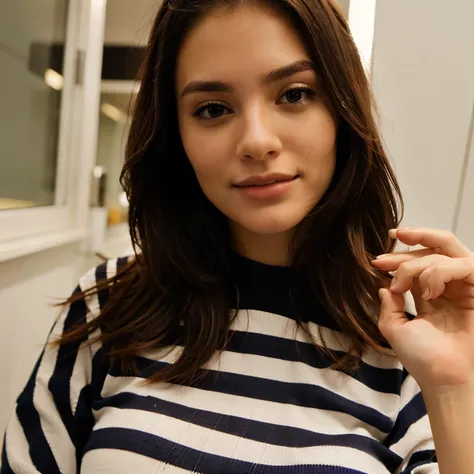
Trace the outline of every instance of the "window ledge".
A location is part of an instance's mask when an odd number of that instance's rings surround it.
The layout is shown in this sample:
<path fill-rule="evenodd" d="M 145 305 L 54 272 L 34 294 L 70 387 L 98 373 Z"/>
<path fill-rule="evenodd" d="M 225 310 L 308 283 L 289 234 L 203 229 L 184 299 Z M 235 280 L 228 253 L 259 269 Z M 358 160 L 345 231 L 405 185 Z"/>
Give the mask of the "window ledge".
<path fill-rule="evenodd" d="M 86 235 L 85 229 L 67 229 L 69 230 L 58 231 L 35 235 L 30 237 L 14 240 L 4 242 L 0 242 L 0 262 L 3 262 L 32 254 L 82 240 Z"/>

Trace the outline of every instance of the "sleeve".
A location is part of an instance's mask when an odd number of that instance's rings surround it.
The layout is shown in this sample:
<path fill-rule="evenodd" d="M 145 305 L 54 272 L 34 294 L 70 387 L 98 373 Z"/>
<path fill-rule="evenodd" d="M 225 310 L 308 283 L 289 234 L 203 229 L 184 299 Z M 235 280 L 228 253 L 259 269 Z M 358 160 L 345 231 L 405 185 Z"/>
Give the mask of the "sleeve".
<path fill-rule="evenodd" d="M 401 389 L 401 408 L 394 426 L 386 441 L 386 445 L 403 460 L 395 473 L 398 474 L 439 474 L 439 469 L 437 461 L 430 423 L 425 405 L 420 388 L 412 376 L 407 374 Z"/>
<path fill-rule="evenodd" d="M 7 426 L 2 453 L 1 474 L 22 473 L 70 474 L 79 472 L 80 457 L 94 424 L 94 420 L 91 407 L 92 361 L 98 350 L 97 344 L 91 346 L 86 339 L 74 344 L 65 345 L 58 347 L 47 344 L 79 323 L 85 322 L 99 312 L 101 306 L 98 294 L 87 298 L 73 303 L 64 309 L 51 330 L 46 344 L 23 391 L 18 398 Z M 98 275 L 105 272 L 99 267 L 84 275 L 73 295 L 95 285 Z"/>

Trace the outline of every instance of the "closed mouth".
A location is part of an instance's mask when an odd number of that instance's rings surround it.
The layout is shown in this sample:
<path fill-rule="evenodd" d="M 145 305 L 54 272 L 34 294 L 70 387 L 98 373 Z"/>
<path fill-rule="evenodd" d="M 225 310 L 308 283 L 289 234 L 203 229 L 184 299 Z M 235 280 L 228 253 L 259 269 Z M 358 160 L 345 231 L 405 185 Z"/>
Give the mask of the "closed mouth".
<path fill-rule="evenodd" d="M 287 177 L 272 179 L 268 178 L 268 179 L 263 178 L 251 180 L 247 180 L 239 184 L 233 185 L 238 188 L 257 187 L 269 186 L 275 184 L 293 181 L 299 177 L 298 175 L 291 177 Z"/>

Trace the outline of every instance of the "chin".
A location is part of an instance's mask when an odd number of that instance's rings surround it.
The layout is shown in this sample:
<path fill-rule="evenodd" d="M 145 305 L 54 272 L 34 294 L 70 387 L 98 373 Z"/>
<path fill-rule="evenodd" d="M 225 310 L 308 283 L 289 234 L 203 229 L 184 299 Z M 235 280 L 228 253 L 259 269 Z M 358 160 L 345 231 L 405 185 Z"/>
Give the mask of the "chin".
<path fill-rule="evenodd" d="M 287 233 L 293 230 L 303 219 L 305 215 L 302 215 L 300 219 L 295 216 L 287 216 L 286 219 L 284 215 L 274 216 L 267 215 L 260 218 L 257 216 L 251 219 L 247 218 L 237 219 L 234 220 L 234 224 L 249 231 L 254 234 L 267 235 Z"/>

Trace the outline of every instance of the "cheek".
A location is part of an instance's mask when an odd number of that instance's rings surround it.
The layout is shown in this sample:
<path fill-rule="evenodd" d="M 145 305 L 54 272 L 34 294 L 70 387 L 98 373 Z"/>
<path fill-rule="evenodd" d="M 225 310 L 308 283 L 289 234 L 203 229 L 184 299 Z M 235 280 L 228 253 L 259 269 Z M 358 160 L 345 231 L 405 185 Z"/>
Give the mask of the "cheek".
<path fill-rule="evenodd" d="M 197 133 L 182 133 L 182 139 L 184 148 L 190 162 L 198 178 L 204 180 L 214 179 L 221 175 L 225 166 L 225 147 L 222 140 L 216 140 L 215 137 L 207 136 L 204 134 L 196 132 Z"/>
<path fill-rule="evenodd" d="M 319 177 L 319 181 L 324 181 L 331 179 L 335 168 L 336 156 L 336 137 L 337 131 L 335 123 L 333 119 L 329 117 L 322 120 L 316 125 L 309 123 L 301 129 L 299 139 L 300 146 L 305 148 L 303 149 L 301 155 L 305 157 L 305 167 L 310 174 L 315 178 Z"/>
<path fill-rule="evenodd" d="M 195 130 L 189 125 L 183 124 L 180 129 L 184 150 L 198 178 L 211 176 L 217 172 L 222 165 L 223 150 L 219 146 L 219 141 L 217 141 L 211 136 Z"/>

